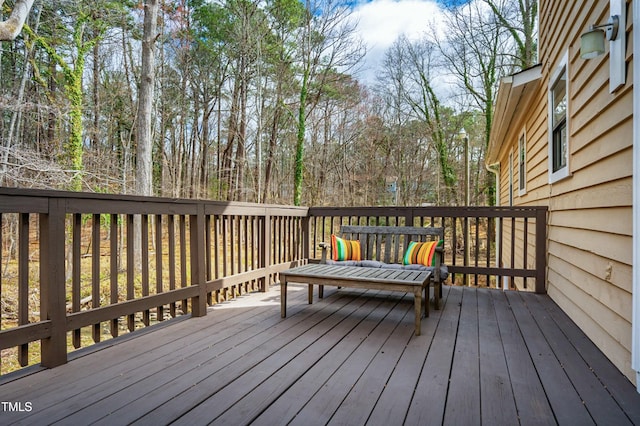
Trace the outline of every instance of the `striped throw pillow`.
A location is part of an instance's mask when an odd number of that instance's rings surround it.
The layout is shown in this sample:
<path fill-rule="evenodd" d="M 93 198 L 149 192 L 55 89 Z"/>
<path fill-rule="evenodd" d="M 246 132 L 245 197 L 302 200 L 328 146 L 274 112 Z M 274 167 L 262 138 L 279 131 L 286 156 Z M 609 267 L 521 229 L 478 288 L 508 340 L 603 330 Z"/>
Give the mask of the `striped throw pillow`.
<path fill-rule="evenodd" d="M 436 247 L 441 245 L 443 241 L 418 242 L 410 242 L 403 259 L 403 264 L 405 265 L 418 264 L 426 266 L 435 266 L 435 253 Z"/>
<path fill-rule="evenodd" d="M 340 238 L 332 234 L 331 238 L 332 250 L 332 258 L 334 261 L 357 260 L 361 260 L 361 249 L 360 242 L 356 240 L 348 240 Z"/>

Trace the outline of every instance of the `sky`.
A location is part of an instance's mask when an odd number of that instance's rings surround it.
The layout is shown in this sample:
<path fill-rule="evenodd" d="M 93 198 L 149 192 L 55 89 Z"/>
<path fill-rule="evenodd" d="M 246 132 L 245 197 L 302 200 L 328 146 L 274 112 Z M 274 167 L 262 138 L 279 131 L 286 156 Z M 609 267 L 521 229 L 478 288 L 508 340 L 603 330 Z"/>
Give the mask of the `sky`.
<path fill-rule="evenodd" d="M 360 76 L 364 83 L 368 85 L 375 84 L 376 71 L 382 63 L 384 53 L 401 34 L 412 40 L 419 38 L 428 30 L 431 22 L 437 22 L 439 17 L 443 14 L 443 4 L 450 5 L 459 5 L 469 0 L 379 0 L 352 2 L 354 18 L 358 20 L 358 31 L 362 40 L 367 46 L 367 53 L 364 66 Z"/>
<path fill-rule="evenodd" d="M 442 13 L 441 7 L 435 0 L 373 0 L 355 4 L 353 11 L 354 18 L 358 20 L 358 31 L 361 38 L 367 47 L 367 54 L 361 76 L 366 84 L 375 84 L 376 69 L 380 66 L 385 52 L 401 34 L 411 39 L 418 39 L 428 29 L 429 23 Z"/>

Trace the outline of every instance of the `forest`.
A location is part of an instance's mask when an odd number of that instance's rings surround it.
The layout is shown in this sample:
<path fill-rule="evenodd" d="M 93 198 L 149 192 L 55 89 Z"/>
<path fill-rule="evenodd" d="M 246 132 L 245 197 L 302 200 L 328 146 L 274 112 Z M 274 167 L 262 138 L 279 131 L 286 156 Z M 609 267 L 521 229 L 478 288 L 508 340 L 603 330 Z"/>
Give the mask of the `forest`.
<path fill-rule="evenodd" d="M 465 205 L 464 186 L 468 185 L 470 205 L 495 204 L 495 177 L 483 164 L 500 79 L 537 63 L 537 0 L 501 0 L 441 1 L 438 21 L 424 21 L 424 32 L 417 38 L 400 34 L 387 49 L 372 82 L 361 77 L 368 47 L 359 35 L 354 2 L 336 0 L 61 0 L 50 2 L 35 0 L 17 37 L 0 42 L 0 186 L 299 205 Z M 6 21 L 21 1 L 0 0 L 1 21 Z"/>

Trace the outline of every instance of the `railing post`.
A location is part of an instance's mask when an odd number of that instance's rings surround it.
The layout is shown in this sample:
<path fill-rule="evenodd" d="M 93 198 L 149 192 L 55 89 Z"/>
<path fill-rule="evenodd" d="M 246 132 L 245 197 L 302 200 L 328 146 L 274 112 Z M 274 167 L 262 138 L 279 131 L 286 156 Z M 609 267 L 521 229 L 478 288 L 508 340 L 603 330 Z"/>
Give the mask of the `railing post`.
<path fill-rule="evenodd" d="M 193 317 L 205 316 L 207 312 L 206 277 L 205 270 L 206 268 L 204 243 L 205 239 L 205 211 L 204 204 L 200 203 L 197 206 L 197 214 L 190 216 L 190 227 L 191 285 L 197 285 L 199 290 L 198 295 L 192 298 L 191 305 Z"/>
<path fill-rule="evenodd" d="M 270 274 L 269 270 L 271 255 L 271 217 L 268 207 L 265 211 L 264 220 L 260 235 L 260 264 L 262 268 L 264 268 L 265 273 L 260 286 L 261 292 L 267 292 L 270 284 Z"/>
<path fill-rule="evenodd" d="M 311 232 L 310 227 L 310 218 L 308 212 L 306 216 L 302 218 L 302 257 L 305 263 L 307 263 L 309 259 L 310 255 L 310 236 Z"/>
<path fill-rule="evenodd" d="M 547 237 L 547 208 L 539 208 L 536 212 L 536 277 L 535 292 L 539 294 L 546 294 L 546 285 L 547 249 L 546 245 Z"/>
<path fill-rule="evenodd" d="M 51 321 L 51 336 L 41 341 L 41 363 L 43 367 L 51 368 L 67 363 L 66 338 L 66 315 L 65 280 L 65 200 L 57 198 L 49 198 L 48 214 L 40 214 L 40 265 L 41 319 Z"/>

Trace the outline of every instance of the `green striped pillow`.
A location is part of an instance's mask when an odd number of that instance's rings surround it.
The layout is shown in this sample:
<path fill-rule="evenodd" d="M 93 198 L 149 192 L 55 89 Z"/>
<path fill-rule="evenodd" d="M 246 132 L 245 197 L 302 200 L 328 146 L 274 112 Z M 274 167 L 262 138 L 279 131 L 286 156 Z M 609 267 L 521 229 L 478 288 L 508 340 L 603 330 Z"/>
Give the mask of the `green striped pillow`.
<path fill-rule="evenodd" d="M 440 241 L 418 242 L 413 241 L 409 243 L 403 259 L 403 265 L 418 264 L 428 266 L 435 266 L 435 255 L 436 247 L 442 245 L 443 241 L 441 239 Z"/>
<path fill-rule="evenodd" d="M 359 240 L 348 240 L 340 238 L 332 234 L 331 236 L 332 252 L 332 258 L 334 261 L 357 260 L 361 260 L 361 248 Z"/>

